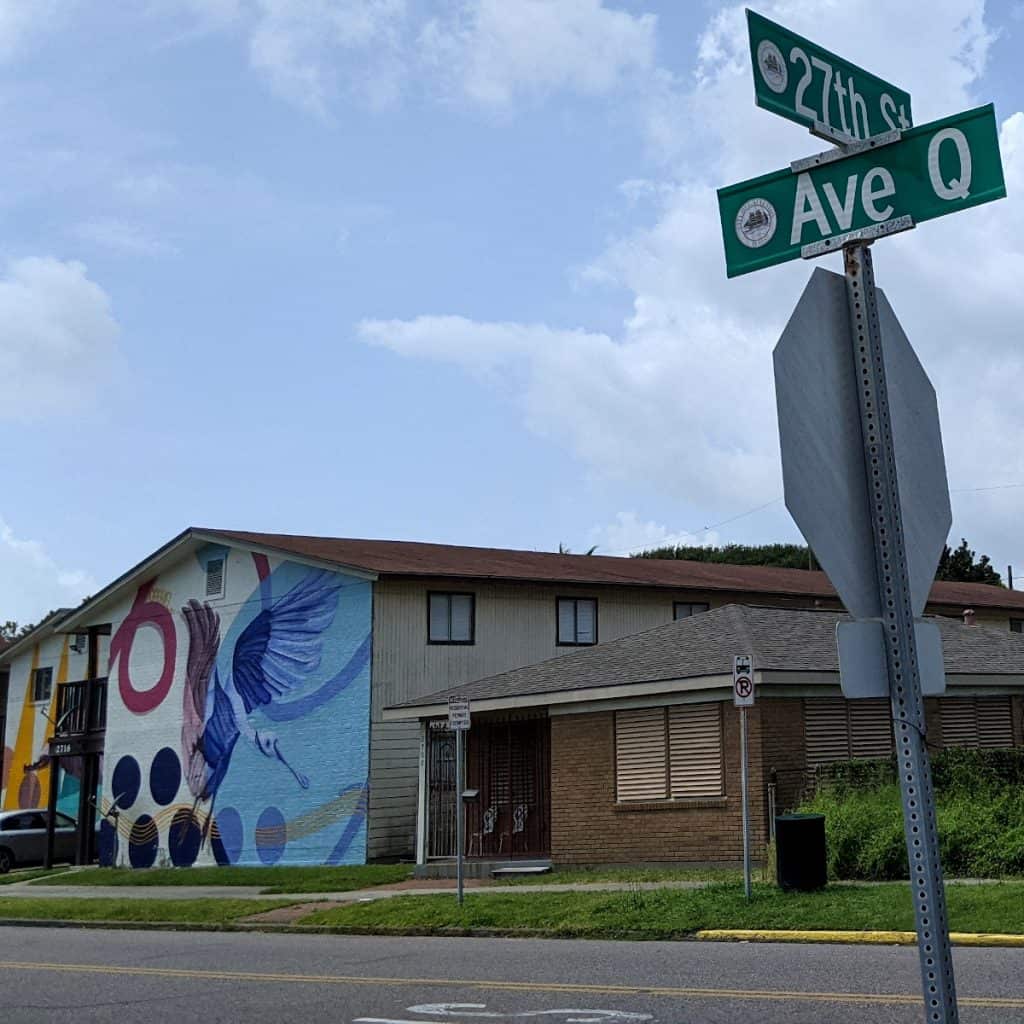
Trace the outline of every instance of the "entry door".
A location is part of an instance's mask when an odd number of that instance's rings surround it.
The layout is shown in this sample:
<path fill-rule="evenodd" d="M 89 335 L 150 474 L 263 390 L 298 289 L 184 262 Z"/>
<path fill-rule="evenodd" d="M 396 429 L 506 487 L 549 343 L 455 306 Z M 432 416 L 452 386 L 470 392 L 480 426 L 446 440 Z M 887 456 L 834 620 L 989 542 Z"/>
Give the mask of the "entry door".
<path fill-rule="evenodd" d="M 468 855 L 488 858 L 545 857 L 550 854 L 550 732 L 548 718 L 538 718 L 498 723 L 475 722 L 468 734 L 468 788 L 479 790 L 479 796 L 467 802 L 466 826 Z"/>
<path fill-rule="evenodd" d="M 444 728 L 435 728 L 432 722 L 427 739 L 427 783 L 428 795 L 427 818 L 427 858 L 454 858 L 456 854 L 456 763 L 455 758 L 456 742 L 454 733 Z"/>

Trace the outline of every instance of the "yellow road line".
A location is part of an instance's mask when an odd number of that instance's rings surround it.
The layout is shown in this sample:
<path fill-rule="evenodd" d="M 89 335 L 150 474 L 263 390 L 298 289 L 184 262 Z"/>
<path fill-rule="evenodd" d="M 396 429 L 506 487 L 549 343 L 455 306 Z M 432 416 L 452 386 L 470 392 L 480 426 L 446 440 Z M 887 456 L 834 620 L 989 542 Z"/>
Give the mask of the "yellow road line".
<path fill-rule="evenodd" d="M 761 942 L 838 943 L 842 944 L 913 945 L 917 943 L 917 933 L 908 931 L 774 930 L 754 929 L 706 929 L 694 933 L 697 939 L 710 941 L 735 940 Z M 952 932 L 949 937 L 954 945 L 984 947 L 997 946 L 1015 948 L 1024 948 L 1024 934 L 964 933 Z"/>
<path fill-rule="evenodd" d="M 642 996 L 783 1002 L 792 1001 L 898 1005 L 921 1005 L 921 996 L 899 993 L 880 993 L 721 989 L 542 982 L 521 982 L 474 979 L 426 978 L 406 978 L 229 971 L 119 965 L 0 961 L 0 969 L 221 981 L 363 986 L 438 986 L 495 991 Z M 960 1005 L 976 1007 L 1024 1009 L 1024 998 L 993 997 L 961 997 Z"/>

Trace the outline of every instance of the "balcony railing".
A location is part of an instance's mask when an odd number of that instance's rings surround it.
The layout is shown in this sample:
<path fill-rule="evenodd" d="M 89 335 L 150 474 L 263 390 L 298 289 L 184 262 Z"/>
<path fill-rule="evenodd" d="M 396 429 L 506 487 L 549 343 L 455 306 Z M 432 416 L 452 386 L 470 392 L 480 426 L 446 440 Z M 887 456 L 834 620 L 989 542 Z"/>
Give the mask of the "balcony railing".
<path fill-rule="evenodd" d="M 57 699 L 57 715 L 55 727 L 55 737 L 77 736 L 104 731 L 106 722 L 107 678 L 102 678 L 89 681 L 78 681 L 59 684 Z"/>

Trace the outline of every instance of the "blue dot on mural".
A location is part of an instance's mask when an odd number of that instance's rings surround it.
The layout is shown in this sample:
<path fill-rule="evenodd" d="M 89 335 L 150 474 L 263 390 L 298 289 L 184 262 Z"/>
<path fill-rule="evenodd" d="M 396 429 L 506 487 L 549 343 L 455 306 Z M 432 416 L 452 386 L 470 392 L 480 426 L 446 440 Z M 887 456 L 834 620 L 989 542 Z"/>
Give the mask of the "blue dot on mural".
<path fill-rule="evenodd" d="M 132 827 L 129 840 L 129 859 L 133 868 L 147 868 L 152 866 L 156 858 L 159 841 L 159 831 L 155 821 L 148 815 L 141 815 L 135 822 Z"/>
<path fill-rule="evenodd" d="M 150 787 L 153 798 L 158 804 L 166 806 L 175 798 L 181 782 L 181 765 L 177 753 L 168 746 L 158 751 L 154 757 L 150 770 Z"/>
<path fill-rule="evenodd" d="M 125 755 L 119 759 L 114 769 L 112 780 L 112 793 L 119 809 L 127 809 L 133 805 L 138 796 L 141 785 L 141 771 L 138 763 L 134 757 Z"/>
<path fill-rule="evenodd" d="M 201 840 L 201 829 L 195 816 L 190 809 L 182 808 L 174 813 L 168 834 L 168 850 L 172 863 L 178 867 L 191 866 L 197 858 Z"/>
<path fill-rule="evenodd" d="M 223 867 L 237 862 L 241 854 L 244 842 L 242 821 L 238 811 L 233 807 L 228 806 L 218 811 L 211 829 L 211 844 L 216 862 Z"/>
<path fill-rule="evenodd" d="M 282 812 L 277 808 L 272 806 L 267 808 L 260 814 L 255 831 L 255 842 L 258 856 L 262 863 L 269 866 L 275 864 L 283 855 L 287 840 L 287 826 Z"/>
<path fill-rule="evenodd" d="M 109 820 L 105 819 L 100 824 L 98 840 L 98 859 L 100 866 L 111 867 L 115 864 L 118 850 L 118 837 L 117 830 Z"/>

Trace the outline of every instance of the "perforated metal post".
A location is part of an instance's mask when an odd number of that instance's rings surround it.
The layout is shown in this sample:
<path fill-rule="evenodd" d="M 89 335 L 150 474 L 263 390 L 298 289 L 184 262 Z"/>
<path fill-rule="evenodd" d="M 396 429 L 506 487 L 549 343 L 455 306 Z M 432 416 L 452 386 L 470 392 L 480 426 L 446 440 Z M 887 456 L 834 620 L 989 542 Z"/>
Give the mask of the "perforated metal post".
<path fill-rule="evenodd" d="M 741 750 L 741 789 L 742 811 L 744 889 L 746 900 L 751 900 L 750 841 L 748 783 L 748 743 L 747 708 L 743 706 L 739 707 L 740 716 Z"/>
<path fill-rule="evenodd" d="M 871 255 L 868 245 L 856 244 L 844 250 L 847 288 L 864 448 L 895 742 L 921 967 L 926 1021 L 930 1024 L 955 1024 L 959 1021 L 938 841 L 930 764 L 925 744 L 925 725 L 888 396 Z"/>

